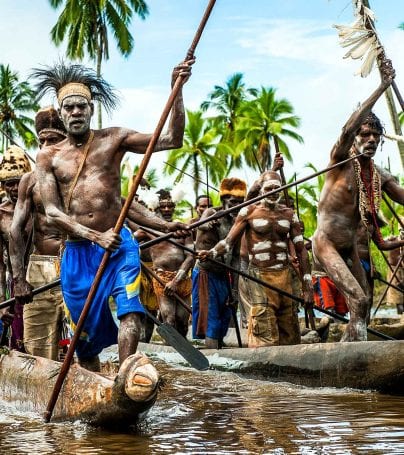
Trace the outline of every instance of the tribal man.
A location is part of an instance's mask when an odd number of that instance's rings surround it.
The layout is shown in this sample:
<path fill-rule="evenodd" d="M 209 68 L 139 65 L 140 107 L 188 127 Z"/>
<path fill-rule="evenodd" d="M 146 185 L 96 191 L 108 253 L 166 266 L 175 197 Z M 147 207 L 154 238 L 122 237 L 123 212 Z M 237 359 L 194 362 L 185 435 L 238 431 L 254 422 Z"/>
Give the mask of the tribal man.
<path fill-rule="evenodd" d="M 32 289 L 47 284 L 59 277 L 59 252 L 63 236 L 59 230 L 47 222 L 45 212 L 40 197 L 35 172 L 31 172 L 22 177 L 18 190 L 18 199 L 15 210 L 10 235 L 10 258 L 13 272 L 14 288 L 14 293 L 17 303 L 25 304 L 23 313 L 24 327 L 24 347 L 29 354 L 57 360 L 62 332 L 63 313 L 63 299 L 60 286 L 37 295 L 33 299 L 33 303 L 26 303 L 32 300 Z M 52 106 L 39 110 L 35 118 L 35 126 L 39 142 L 41 147 L 53 145 L 65 139 L 67 134 L 63 124 L 56 110 Z M 24 255 L 25 248 L 24 231 L 33 218 L 33 233 L 32 237 L 33 251 L 29 258 L 27 273 Z"/>
<path fill-rule="evenodd" d="M 194 264 L 194 260 L 193 255 L 184 251 L 183 249 L 168 242 L 164 241 L 155 245 L 150 248 L 150 252 L 154 270 L 164 284 L 164 286 L 153 277 L 153 288 L 158 300 L 159 312 L 161 320 L 171 326 L 175 327 L 180 334 L 186 337 L 188 329 L 189 313 L 177 300 L 174 294 L 175 293 L 190 305 L 191 301 L 192 282 L 189 273 Z M 167 222 L 172 222 L 176 203 L 172 199 L 170 192 L 162 189 L 157 192 L 159 195 L 159 205 L 155 212 Z M 193 243 L 190 231 L 189 234 L 185 239 L 178 239 L 176 243 L 180 243 L 189 248 L 193 248 Z M 143 235 L 140 231 L 139 235 Z"/>
<path fill-rule="evenodd" d="M 193 285 L 192 294 L 192 314 L 193 338 L 205 339 L 205 345 L 209 348 L 221 348 L 230 323 L 231 310 L 228 304 L 232 290 L 229 276 L 226 268 L 208 261 L 204 262 L 198 261 L 193 271 L 192 278 Z M 234 211 L 216 220 L 211 221 L 198 227 L 196 239 L 196 250 L 205 250 L 212 247 L 225 238 L 234 223 L 238 211 Z M 226 178 L 221 182 L 220 191 L 221 207 L 211 207 L 204 211 L 201 220 L 210 216 L 223 209 L 226 210 L 243 202 L 247 191 L 246 182 L 237 178 Z M 224 260 L 226 264 L 239 267 L 239 245 L 234 245 L 234 248 L 229 248 L 224 255 Z"/>
<path fill-rule="evenodd" d="M 120 165 L 125 152 L 144 153 L 152 136 L 120 127 L 90 130 L 90 121 L 94 111 L 93 101 L 100 101 L 107 109 L 116 106 L 116 98 L 110 85 L 91 70 L 80 65 L 65 66 L 61 63 L 52 68 L 35 69 L 32 76 L 38 79 L 37 87 L 39 96 L 52 92 L 56 93 L 59 105 L 59 113 L 67 131 L 67 139 L 56 145 L 44 148 L 39 152 L 37 160 L 37 173 L 40 193 L 48 220 L 68 236 L 61 264 L 61 276 L 63 296 L 73 322 L 77 322 L 105 249 L 112 252 L 99 286 L 82 332 L 76 351 L 81 364 L 95 365 L 102 349 L 118 341 L 120 362 L 136 352 L 144 310 L 139 299 L 140 264 L 138 244 L 126 226 L 119 234 L 112 231 L 122 207 L 120 193 Z M 181 89 L 174 102 L 167 133 L 161 135 L 154 151 L 181 148 L 185 119 Z M 191 60 L 176 66 L 172 76 L 172 85 L 179 75 L 186 81 L 190 75 Z M 108 306 L 109 296 L 115 299 L 120 326 L 118 331 Z"/>
<path fill-rule="evenodd" d="M 370 310 L 370 294 L 365 274 L 359 260 L 356 237 L 358 228 L 361 221 L 376 228 L 376 215 L 381 201 L 381 191 L 385 191 L 394 201 L 404 204 L 404 190 L 395 181 L 391 175 L 376 168 L 372 159 L 375 154 L 383 132 L 383 128 L 379 120 L 370 110 L 394 79 L 394 72 L 390 61 L 383 57 L 380 61 L 382 80 L 377 89 L 351 116 L 343 128 L 342 134 L 332 149 L 330 166 L 350 157 L 361 154 L 358 158 L 338 167 L 327 173 L 318 208 L 318 225 L 313 237 L 313 254 L 321 265 L 326 273 L 345 297 L 350 313 L 350 320 L 346 328 L 342 341 L 362 341 L 367 339 L 366 320 Z"/>
<path fill-rule="evenodd" d="M 311 304 L 312 300 L 311 275 L 307 252 L 304 246 L 299 220 L 292 209 L 278 203 L 282 194 L 278 192 L 268 196 L 257 203 L 241 209 L 232 228 L 226 238 L 217 243 L 215 247 L 208 251 L 199 251 L 199 257 L 203 260 L 210 257 L 215 258 L 224 254 L 232 248 L 240 237 L 245 233 L 247 252 L 250 259 L 248 273 L 286 292 L 292 293 L 291 279 L 287 243 L 289 235 L 295 247 L 303 280 L 303 297 L 307 305 Z M 292 300 L 258 284 L 251 284 L 247 287 L 250 293 L 250 310 L 248 328 L 248 347 L 257 347 L 284 344 L 293 344 L 300 340 L 293 304 Z M 281 181 L 279 175 L 272 171 L 266 171 L 261 183 L 260 195 L 270 192 L 281 187 Z"/>
<path fill-rule="evenodd" d="M 16 146 L 10 146 L 6 151 L 0 166 L 0 180 L 8 198 L 0 204 L 0 301 L 6 300 L 6 288 L 10 298 L 14 295 L 14 287 L 12 277 L 12 269 L 10 261 L 9 242 L 9 238 L 12 221 L 17 200 L 20 181 L 24 174 L 31 171 L 30 164 L 22 149 Z M 11 325 L 11 335 L 9 341 L 10 348 L 24 352 L 23 339 L 23 306 L 17 302 L 14 306 L 8 309 L 3 312 L 2 319 L 5 325 Z M 23 235 L 22 255 L 25 257 L 27 253 L 25 246 L 30 235 L 32 224 L 28 222 Z M 8 277 L 5 276 L 8 270 Z"/>

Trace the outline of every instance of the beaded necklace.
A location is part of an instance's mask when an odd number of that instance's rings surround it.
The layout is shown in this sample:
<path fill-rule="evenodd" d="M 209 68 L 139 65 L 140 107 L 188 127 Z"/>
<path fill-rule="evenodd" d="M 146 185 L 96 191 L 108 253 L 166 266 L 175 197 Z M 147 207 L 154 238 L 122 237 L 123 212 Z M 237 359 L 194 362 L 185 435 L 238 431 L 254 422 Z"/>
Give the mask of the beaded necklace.
<path fill-rule="evenodd" d="M 369 166 L 369 179 L 367 182 L 366 180 L 359 160 L 355 159 L 353 163 L 355 174 L 355 179 L 357 184 L 359 196 L 359 209 L 361 218 L 368 230 L 371 224 L 375 228 L 377 237 L 378 236 L 380 241 L 382 238 L 378 224 L 376 215 L 380 207 L 381 199 L 381 182 L 380 175 L 374 165 L 373 159 L 370 159 Z M 355 156 L 356 154 L 354 146 L 353 145 L 350 151 L 350 156 Z"/>

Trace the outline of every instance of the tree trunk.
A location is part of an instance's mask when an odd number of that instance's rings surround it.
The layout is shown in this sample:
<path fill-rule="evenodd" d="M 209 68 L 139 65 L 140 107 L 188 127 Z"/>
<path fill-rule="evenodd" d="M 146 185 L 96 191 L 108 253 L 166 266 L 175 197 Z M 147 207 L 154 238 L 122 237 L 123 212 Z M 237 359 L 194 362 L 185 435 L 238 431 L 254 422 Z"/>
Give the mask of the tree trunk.
<path fill-rule="evenodd" d="M 96 70 L 97 74 L 97 77 L 101 77 L 101 70 L 102 54 L 102 50 L 100 45 L 99 43 L 99 47 L 97 51 L 97 66 Z M 98 105 L 98 129 L 102 129 L 102 104 L 99 100 Z"/>

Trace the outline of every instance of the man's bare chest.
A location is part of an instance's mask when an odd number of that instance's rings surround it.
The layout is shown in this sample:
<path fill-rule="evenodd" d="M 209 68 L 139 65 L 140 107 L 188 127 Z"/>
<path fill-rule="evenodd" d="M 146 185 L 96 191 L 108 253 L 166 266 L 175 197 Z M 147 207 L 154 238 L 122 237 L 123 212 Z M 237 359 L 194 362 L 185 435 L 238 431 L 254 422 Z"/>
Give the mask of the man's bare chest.
<path fill-rule="evenodd" d="M 54 158 L 53 163 L 54 173 L 59 184 L 64 185 L 69 185 L 75 180 L 83 182 L 96 178 L 101 178 L 104 176 L 109 176 L 108 179 L 113 178 L 114 175 L 119 175 L 119 160 L 102 150 L 98 151 L 92 151 L 86 156 L 80 151 L 72 151 L 69 153 L 60 154 Z"/>
<path fill-rule="evenodd" d="M 257 236 L 262 237 L 282 237 L 286 236 L 290 232 L 292 220 L 288 214 L 281 212 L 258 211 L 254 215 L 249 221 L 250 228 Z"/>

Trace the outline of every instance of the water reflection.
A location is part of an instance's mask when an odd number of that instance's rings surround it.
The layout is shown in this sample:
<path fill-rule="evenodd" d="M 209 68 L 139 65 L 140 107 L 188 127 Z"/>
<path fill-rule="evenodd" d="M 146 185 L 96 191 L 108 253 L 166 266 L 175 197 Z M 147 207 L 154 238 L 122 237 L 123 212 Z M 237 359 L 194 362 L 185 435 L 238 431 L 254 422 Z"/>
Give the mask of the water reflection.
<path fill-rule="evenodd" d="M 234 374 L 210 371 L 201 373 L 190 369 L 175 369 L 159 364 L 166 381 L 157 403 L 144 423 L 131 434 L 121 434 L 90 427 L 81 422 L 49 424 L 45 426 L 37 415 L 20 414 L 4 404 L 0 405 L 0 454 L 7 454 L 134 454 L 301 454 L 404 454 L 404 415 L 401 398 L 381 395 L 377 393 L 330 389 L 310 389 L 283 383 L 272 383 L 242 378 Z"/>

